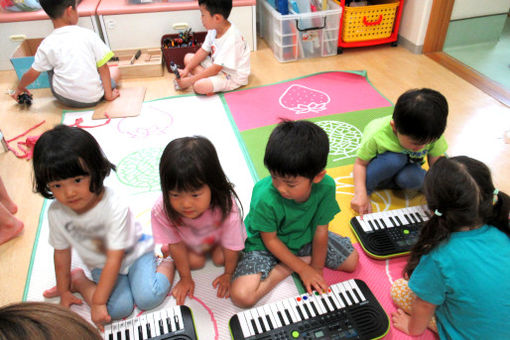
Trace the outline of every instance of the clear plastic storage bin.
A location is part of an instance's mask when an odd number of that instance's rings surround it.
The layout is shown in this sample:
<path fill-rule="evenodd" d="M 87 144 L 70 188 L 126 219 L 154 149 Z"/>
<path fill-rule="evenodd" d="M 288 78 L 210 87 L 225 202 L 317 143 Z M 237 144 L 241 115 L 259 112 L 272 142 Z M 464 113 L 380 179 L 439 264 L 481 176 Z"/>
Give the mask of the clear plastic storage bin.
<path fill-rule="evenodd" d="M 277 60 L 281 62 L 287 62 L 299 59 L 337 55 L 337 48 L 341 13 L 342 9 L 338 4 L 333 1 L 328 1 L 328 9 L 323 11 L 310 12 L 306 13 L 296 13 L 292 12 L 286 15 L 282 15 L 273 8 L 266 0 L 262 0 L 259 4 L 260 17 L 260 34 L 272 49 Z"/>

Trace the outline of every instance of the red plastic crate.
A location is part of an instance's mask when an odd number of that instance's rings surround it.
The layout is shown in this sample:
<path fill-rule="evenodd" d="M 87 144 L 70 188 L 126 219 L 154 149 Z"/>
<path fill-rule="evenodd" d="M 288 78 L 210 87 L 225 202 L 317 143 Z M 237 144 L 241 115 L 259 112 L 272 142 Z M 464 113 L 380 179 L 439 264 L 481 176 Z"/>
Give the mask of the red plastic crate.
<path fill-rule="evenodd" d="M 194 39 L 198 42 L 194 46 L 178 47 L 173 47 L 165 48 L 163 41 L 166 39 L 174 39 L 179 37 L 179 34 L 171 34 L 163 35 L 161 39 L 161 48 L 163 55 L 165 63 L 169 72 L 172 72 L 170 68 L 170 62 L 174 62 L 179 68 L 184 68 L 184 56 L 188 53 L 195 53 L 201 46 L 208 32 L 194 32 L 193 35 Z"/>

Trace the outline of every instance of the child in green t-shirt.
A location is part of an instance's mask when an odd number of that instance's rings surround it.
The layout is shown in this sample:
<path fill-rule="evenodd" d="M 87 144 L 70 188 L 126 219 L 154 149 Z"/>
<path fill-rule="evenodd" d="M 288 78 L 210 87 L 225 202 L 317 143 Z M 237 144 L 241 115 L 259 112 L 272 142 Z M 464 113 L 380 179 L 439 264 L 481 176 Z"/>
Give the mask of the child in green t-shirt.
<path fill-rule="evenodd" d="M 265 152 L 264 163 L 271 175 L 258 182 L 253 190 L 249 213 L 244 221 L 249 235 L 245 243 L 245 249 L 235 271 L 231 291 L 231 298 L 236 305 L 246 308 L 251 307 L 280 282 L 293 272 L 298 273 L 307 291 L 311 294 L 312 288 L 322 293 L 328 287 L 323 276 L 323 267 L 350 272 L 354 270 L 358 262 L 358 254 L 349 239 L 328 231 L 328 224 L 340 210 L 336 198 L 336 183 L 325 171 L 329 150 L 328 135 L 319 126 L 307 121 L 283 121 L 271 133 Z"/>
<path fill-rule="evenodd" d="M 422 167 L 426 155 L 430 166 L 446 153 L 447 143 L 443 135 L 446 126 L 448 111 L 447 99 L 440 92 L 425 88 L 410 90 L 401 95 L 398 99 L 394 109 L 393 115 L 373 120 L 365 128 L 362 140 L 353 169 L 354 185 L 354 196 L 351 202 L 351 208 L 361 215 L 371 212 L 370 194 L 376 189 L 399 189 L 420 190 L 423 185 L 425 171 Z"/>

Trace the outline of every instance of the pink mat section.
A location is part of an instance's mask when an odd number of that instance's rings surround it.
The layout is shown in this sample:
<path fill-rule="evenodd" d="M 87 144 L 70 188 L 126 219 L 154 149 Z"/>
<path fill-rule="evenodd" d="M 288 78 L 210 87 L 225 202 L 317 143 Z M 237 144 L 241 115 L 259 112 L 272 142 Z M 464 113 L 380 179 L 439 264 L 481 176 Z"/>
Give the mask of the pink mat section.
<path fill-rule="evenodd" d="M 425 333 L 418 337 L 411 337 L 394 328 L 391 323 L 391 313 L 396 310 L 391 298 L 390 292 L 391 284 L 393 281 L 402 277 L 402 270 L 407 262 L 407 257 L 401 257 L 384 260 L 374 260 L 366 255 L 360 245 L 357 242 L 354 246 L 360 255 L 358 268 L 352 273 L 345 273 L 324 269 L 324 275 L 326 280 L 329 285 L 351 279 L 360 279 L 366 283 L 379 302 L 386 312 L 390 320 L 390 329 L 384 339 L 401 340 L 419 339 L 426 340 L 431 340 L 438 338 L 431 330 L 426 330 Z"/>
<path fill-rule="evenodd" d="M 364 76 L 358 74 L 345 72 L 326 72 L 267 86 L 232 92 L 223 94 L 238 128 L 242 131 L 278 123 L 282 117 L 291 120 L 305 119 L 333 114 L 391 106 L 392 104 L 373 88 Z"/>

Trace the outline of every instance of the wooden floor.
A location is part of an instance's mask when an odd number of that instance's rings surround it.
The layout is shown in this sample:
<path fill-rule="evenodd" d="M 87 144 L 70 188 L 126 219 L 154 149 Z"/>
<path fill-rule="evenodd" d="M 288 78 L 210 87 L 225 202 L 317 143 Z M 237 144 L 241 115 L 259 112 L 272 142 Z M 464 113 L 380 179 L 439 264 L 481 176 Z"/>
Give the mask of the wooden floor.
<path fill-rule="evenodd" d="M 370 81 L 385 97 L 394 102 L 402 92 L 411 88 L 429 87 L 438 90 L 447 97 L 450 107 L 450 114 L 445 134 L 448 142 L 450 155 L 468 155 L 484 162 L 492 169 L 496 184 L 503 191 L 510 192 L 510 180 L 508 176 L 510 165 L 510 145 L 504 143 L 503 135 L 506 130 L 510 130 L 510 109 L 424 55 L 416 55 L 401 47 L 380 46 L 356 49 L 345 49 L 343 54 L 338 56 L 305 60 L 284 64 L 277 62 L 269 48 L 259 39 L 259 50 L 251 55 L 252 72 L 248 87 L 259 86 L 322 71 L 339 70 L 366 70 Z M 21 300 L 42 204 L 42 198 L 32 192 L 32 178 L 31 163 L 17 158 L 10 153 L 0 153 L 0 173 L 12 198 L 19 206 L 18 218 L 25 222 L 25 229 L 22 235 L 0 247 L 0 305 Z M 61 121 L 63 106 L 57 104 L 48 89 L 33 90 L 34 104 L 27 110 L 23 110 L 7 95 L 0 96 L 0 127 L 7 139 L 13 138 L 44 119 L 46 123 L 29 135 L 38 135 Z M 125 85 L 142 85 L 147 87 L 146 100 L 176 95 L 172 82 L 173 76 L 165 72 L 165 77 L 124 80 Z M 13 71 L 0 72 L 0 88 L 5 91 L 13 87 L 17 80 Z"/>

